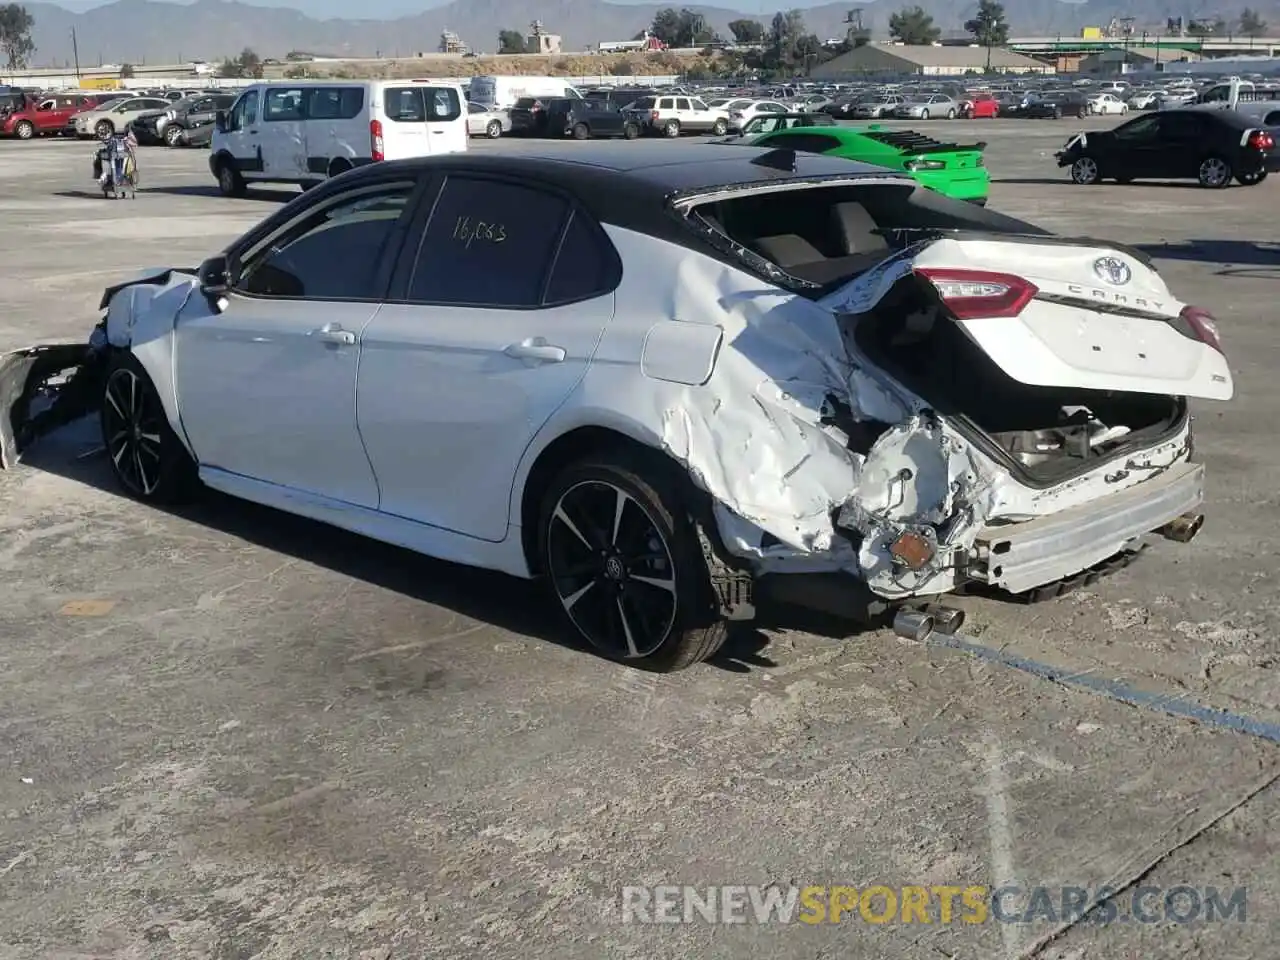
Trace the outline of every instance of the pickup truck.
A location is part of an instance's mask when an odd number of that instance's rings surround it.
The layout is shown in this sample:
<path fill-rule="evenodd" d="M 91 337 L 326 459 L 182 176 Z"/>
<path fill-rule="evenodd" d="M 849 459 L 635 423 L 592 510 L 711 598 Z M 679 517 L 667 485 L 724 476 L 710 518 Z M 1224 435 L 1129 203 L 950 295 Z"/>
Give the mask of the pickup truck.
<path fill-rule="evenodd" d="M 97 101 L 87 94 L 57 94 L 42 99 L 28 98 L 24 106 L 13 110 L 3 117 L 3 121 L 0 125 L 0 135 L 29 141 L 37 136 L 52 134 L 57 135 L 63 133 L 71 117 L 86 107 L 95 105 Z"/>

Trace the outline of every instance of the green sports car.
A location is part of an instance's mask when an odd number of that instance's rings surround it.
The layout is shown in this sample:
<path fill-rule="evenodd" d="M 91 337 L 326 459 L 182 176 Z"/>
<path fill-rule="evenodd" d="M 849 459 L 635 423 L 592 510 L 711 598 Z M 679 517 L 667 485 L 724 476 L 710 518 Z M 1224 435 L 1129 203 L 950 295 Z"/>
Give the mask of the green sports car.
<path fill-rule="evenodd" d="M 795 126 L 766 133 L 748 141 L 753 146 L 767 146 L 836 156 L 907 172 L 920 183 L 949 197 L 984 205 L 988 198 L 990 178 L 983 159 L 984 143 L 966 145 L 943 143 L 913 131 L 880 129 L 876 126 L 861 128 L 825 125 Z"/>

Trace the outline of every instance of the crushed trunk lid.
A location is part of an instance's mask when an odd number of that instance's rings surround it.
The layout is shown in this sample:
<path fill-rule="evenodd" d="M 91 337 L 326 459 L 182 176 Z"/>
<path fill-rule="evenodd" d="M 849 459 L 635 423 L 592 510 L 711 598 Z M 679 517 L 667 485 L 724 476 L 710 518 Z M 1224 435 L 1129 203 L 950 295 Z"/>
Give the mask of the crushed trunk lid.
<path fill-rule="evenodd" d="M 1155 394 L 1225 400 L 1233 396 L 1233 382 L 1211 315 L 1177 301 L 1147 258 L 1137 252 L 1100 241 L 958 233 L 927 237 L 819 301 L 834 312 L 855 314 L 869 311 L 902 278 L 911 273 L 932 286 L 950 318 L 1011 378 L 1026 385 Z"/>

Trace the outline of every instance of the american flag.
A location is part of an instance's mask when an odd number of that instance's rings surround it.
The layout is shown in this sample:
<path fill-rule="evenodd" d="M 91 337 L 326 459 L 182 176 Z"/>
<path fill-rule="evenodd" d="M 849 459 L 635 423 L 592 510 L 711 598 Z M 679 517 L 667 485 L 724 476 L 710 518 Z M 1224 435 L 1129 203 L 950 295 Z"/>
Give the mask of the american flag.
<path fill-rule="evenodd" d="M 126 136 L 126 143 L 131 150 L 137 148 L 139 144 L 135 133 L 131 126 L 129 127 Z"/>

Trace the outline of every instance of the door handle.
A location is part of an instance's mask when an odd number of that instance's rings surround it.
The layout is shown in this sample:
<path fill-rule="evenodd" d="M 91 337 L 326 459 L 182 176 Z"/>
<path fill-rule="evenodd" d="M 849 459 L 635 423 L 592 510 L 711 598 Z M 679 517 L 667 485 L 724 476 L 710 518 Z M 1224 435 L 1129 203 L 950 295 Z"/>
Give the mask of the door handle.
<path fill-rule="evenodd" d="M 503 351 L 506 356 L 523 360 L 530 365 L 541 363 L 556 363 L 563 362 L 566 358 L 566 350 L 559 346 L 548 344 L 543 337 L 533 337 L 520 342 L 508 345 Z"/>
<path fill-rule="evenodd" d="M 339 324 L 327 324 L 322 327 L 312 331 L 309 335 L 324 343 L 339 345 L 353 345 L 357 342 L 355 333 L 344 329 Z"/>

